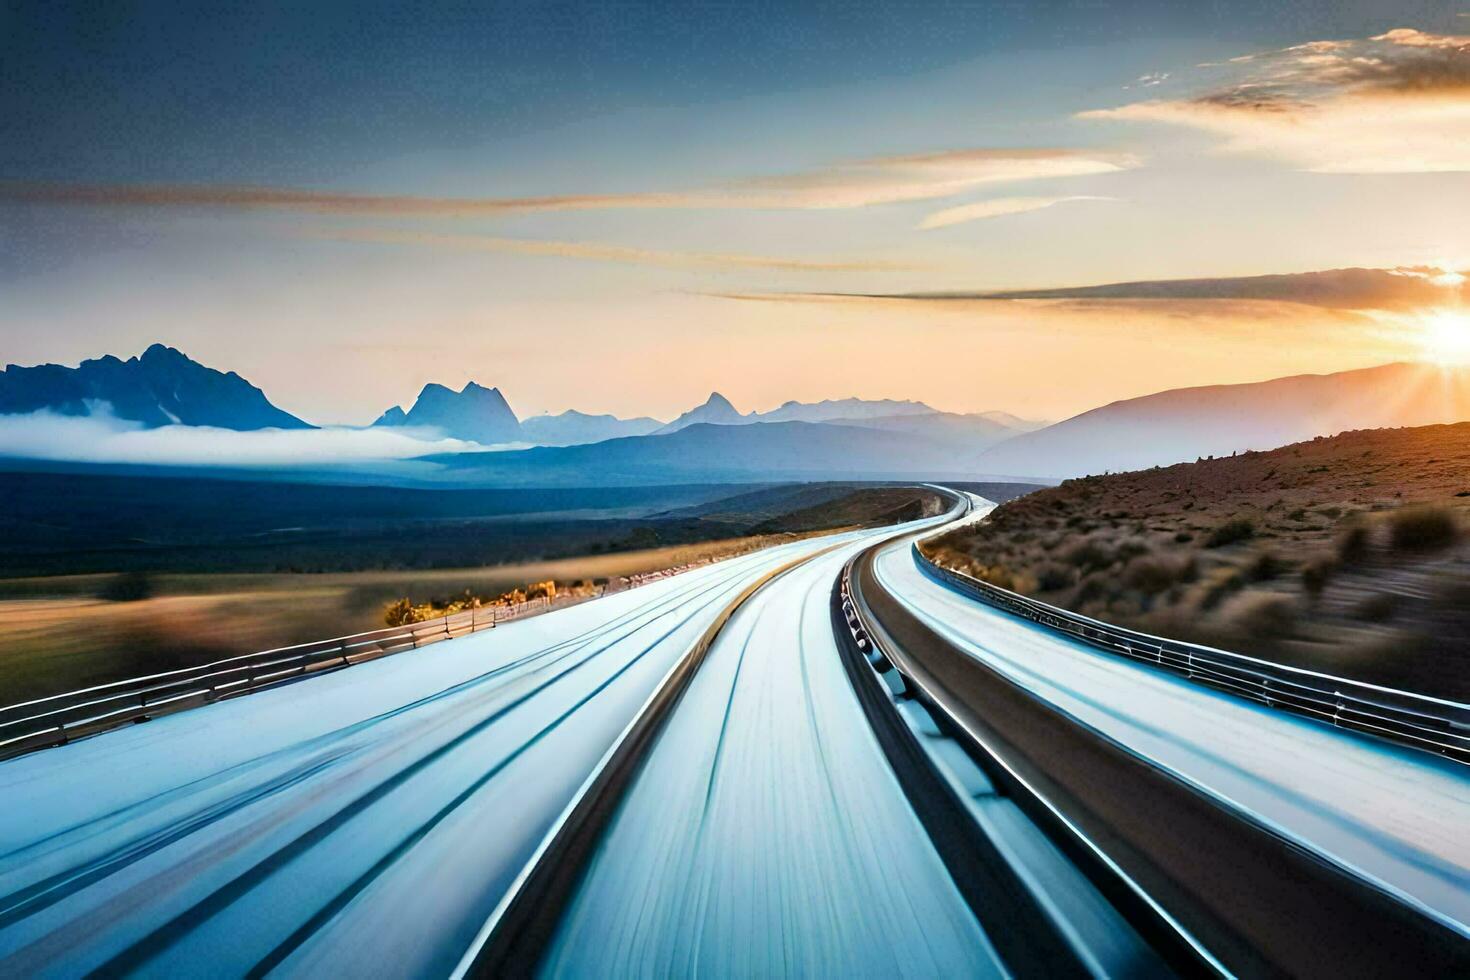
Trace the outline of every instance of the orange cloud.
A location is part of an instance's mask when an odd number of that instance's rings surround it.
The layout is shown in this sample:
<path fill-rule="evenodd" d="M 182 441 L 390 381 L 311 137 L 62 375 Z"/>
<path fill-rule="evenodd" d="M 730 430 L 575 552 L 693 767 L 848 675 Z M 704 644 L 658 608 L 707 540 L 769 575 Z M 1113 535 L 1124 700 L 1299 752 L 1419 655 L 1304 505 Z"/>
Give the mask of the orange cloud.
<path fill-rule="evenodd" d="M 1116 200 L 1108 197 L 1088 195 L 1071 195 L 1054 197 L 1011 197 L 995 198 L 944 209 L 926 216 L 918 226 L 923 231 L 971 221 L 1041 210 L 1060 204 L 1075 201 Z"/>
<path fill-rule="evenodd" d="M 1456 271 L 1424 266 L 1384 269 L 1356 268 L 1255 276 L 1141 281 L 1017 290 L 926 292 L 895 294 L 803 294 L 755 293 L 743 298 L 837 301 L 890 301 L 935 303 L 939 304 L 1025 302 L 1064 304 L 1074 310 L 1118 308 L 1125 305 L 1150 304 L 1153 308 L 1183 314 L 1193 311 L 1218 312 L 1228 306 L 1253 319 L 1287 306 L 1308 306 L 1331 311 L 1349 312 L 1418 310 L 1470 304 L 1470 277 Z"/>
<path fill-rule="evenodd" d="M 1079 114 L 1083 119 L 1161 122 L 1205 130 L 1225 136 L 1224 151 L 1276 156 L 1315 172 L 1352 173 L 1470 171 L 1470 37 L 1432 34 L 1402 27 L 1368 39 L 1315 41 L 1280 50 L 1234 58 L 1223 66 L 1240 73 L 1230 84 L 1186 99 L 1153 99 Z"/>

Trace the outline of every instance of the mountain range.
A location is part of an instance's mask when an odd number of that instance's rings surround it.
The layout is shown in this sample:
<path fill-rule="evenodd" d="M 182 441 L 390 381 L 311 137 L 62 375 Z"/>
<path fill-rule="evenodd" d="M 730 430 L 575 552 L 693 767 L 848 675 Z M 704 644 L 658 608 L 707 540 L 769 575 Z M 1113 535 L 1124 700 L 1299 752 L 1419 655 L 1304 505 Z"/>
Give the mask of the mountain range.
<path fill-rule="evenodd" d="M 712 393 L 706 401 L 668 424 L 649 417 L 622 418 L 573 410 L 518 419 L 500 389 L 470 382 L 457 391 L 438 383 L 426 384 L 408 410 L 396 405 L 383 412 L 370 427 L 436 430 L 443 435 L 484 445 L 574 446 L 624 437 L 674 433 L 694 424 L 742 425 L 783 422 L 831 423 L 912 433 L 952 445 L 957 452 L 973 451 L 1040 426 L 1001 412 L 962 415 L 942 413 L 919 401 L 851 398 L 807 403 L 790 400 L 772 411 L 740 413 L 721 393 Z M 261 390 L 233 372 L 223 373 L 198 363 L 172 347 L 154 343 L 140 356 L 124 361 L 112 355 L 82 362 L 76 369 L 54 364 L 26 367 L 11 365 L 0 373 L 0 416 L 44 411 L 73 416 L 107 414 L 152 428 L 174 425 L 207 426 L 244 431 L 273 428 L 306 429 L 314 426 L 272 405 Z"/>
<path fill-rule="evenodd" d="M 1087 474 L 1137 469 L 1250 450 L 1262 450 L 1353 429 L 1409 426 L 1470 420 L 1470 366 L 1454 369 L 1411 364 L 1393 364 L 1333 374 L 1297 376 L 1256 383 L 1175 389 L 1109 404 L 1054 424 L 1033 423 L 999 412 L 964 414 L 940 412 L 921 402 L 848 398 L 811 403 L 790 401 L 771 411 L 742 413 L 719 392 L 671 422 L 569 411 L 519 420 L 500 390 L 472 382 L 457 391 L 440 384 L 426 384 L 409 410 L 390 408 L 370 428 L 404 428 L 409 441 L 446 436 L 500 449 L 377 463 L 358 456 L 356 464 L 303 454 L 302 463 L 338 479 L 446 482 L 461 485 L 566 486 L 671 481 L 716 482 L 812 479 L 991 478 L 1050 481 Z M 170 347 L 154 344 L 137 358 L 101 357 L 70 368 L 53 364 L 0 370 L 0 416 L 28 415 L 44 410 L 63 416 L 111 415 L 146 427 L 203 426 L 237 430 L 310 429 L 312 425 L 272 405 L 261 390 L 237 375 L 207 368 Z M 0 454 L 21 461 L 35 456 L 33 440 L 0 444 Z M 230 465 L 211 456 L 210 465 Z"/>
<path fill-rule="evenodd" d="M 223 373 L 199 364 L 174 348 L 154 343 L 139 356 L 123 360 L 111 355 L 81 362 L 75 369 L 51 363 L 30 367 L 8 365 L 0 374 L 0 415 L 33 413 L 44 409 L 60 415 L 83 416 L 104 413 L 151 428 L 175 424 L 216 427 L 236 430 L 283 429 L 308 429 L 314 427 L 272 405 L 261 390 L 233 372 Z"/>
<path fill-rule="evenodd" d="M 824 423 L 907 432 L 950 444 L 962 454 L 975 452 L 1021 432 L 1042 426 L 999 411 L 968 415 L 942 413 L 918 401 L 844 399 L 805 403 L 790 400 L 772 411 L 742 413 L 723 395 L 715 391 L 704 402 L 667 423 L 646 417 L 624 419 L 611 415 L 592 415 L 572 410 L 556 415 L 539 415 L 518 421 L 499 390 L 469 383 L 459 393 L 439 384 L 426 385 L 409 411 L 395 405 L 380 416 L 373 426 L 415 426 L 436 428 L 451 436 L 485 445 L 524 443 L 540 446 L 572 446 L 631 436 L 668 435 L 698 424 L 733 426 L 793 421 Z"/>
<path fill-rule="evenodd" d="M 716 391 L 701 405 L 683 414 L 657 431 L 661 433 L 671 433 L 693 424 L 706 423 L 726 425 L 792 421 L 815 422 L 844 421 L 934 415 L 938 411 L 920 401 L 868 400 L 853 398 L 806 403 L 788 401 L 776 409 L 763 413 L 758 412 L 740 413 L 725 396 Z M 989 413 L 999 417 L 1006 413 Z"/>

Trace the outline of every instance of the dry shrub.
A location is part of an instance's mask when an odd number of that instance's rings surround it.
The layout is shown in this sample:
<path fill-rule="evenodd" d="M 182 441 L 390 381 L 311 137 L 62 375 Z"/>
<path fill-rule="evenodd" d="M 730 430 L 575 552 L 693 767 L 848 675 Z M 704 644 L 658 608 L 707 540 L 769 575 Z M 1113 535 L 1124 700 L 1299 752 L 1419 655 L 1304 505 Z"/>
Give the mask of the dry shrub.
<path fill-rule="evenodd" d="M 1371 531 L 1364 523 L 1353 523 L 1342 532 L 1337 541 L 1337 548 L 1338 558 L 1344 563 L 1352 563 L 1360 561 L 1366 557 L 1370 549 L 1371 543 Z"/>
<path fill-rule="evenodd" d="M 1428 550 L 1444 547 L 1454 542 L 1458 536 L 1459 529 L 1453 514 L 1446 508 L 1427 505 L 1405 507 L 1395 511 L 1389 519 L 1391 542 L 1394 548 L 1402 550 Z"/>
<path fill-rule="evenodd" d="M 1257 582 L 1268 581 L 1277 577 L 1286 570 L 1286 564 L 1271 551 L 1262 551 L 1254 557 L 1247 567 L 1246 574 L 1250 581 Z"/>
<path fill-rule="evenodd" d="M 1330 557 L 1321 557 L 1305 564 L 1301 573 L 1303 587 L 1306 593 L 1314 599 L 1320 596 L 1337 567 L 1337 561 Z"/>
<path fill-rule="evenodd" d="M 1177 581 L 1177 569 L 1161 560 L 1145 557 L 1136 559 L 1128 565 L 1125 579 L 1128 585 L 1146 595 L 1153 596 L 1165 591 Z"/>
<path fill-rule="evenodd" d="M 1057 591 L 1069 587 L 1075 580 L 1075 573 L 1070 569 L 1060 564 L 1054 563 L 1047 563 L 1039 572 L 1037 582 L 1039 590 L 1044 592 Z"/>
<path fill-rule="evenodd" d="M 1216 527 L 1205 540 L 1205 548 L 1216 548 L 1225 546 L 1249 539 L 1255 534 L 1255 524 L 1250 520 L 1245 518 L 1236 518 Z"/>
<path fill-rule="evenodd" d="M 1095 571 L 1109 567 L 1115 559 L 1112 553 L 1100 543 L 1088 538 L 1064 552 L 1063 559 L 1069 563 L 1085 572 Z"/>
<path fill-rule="evenodd" d="M 1225 598 L 1240 590 L 1244 585 L 1244 579 L 1238 570 L 1229 569 L 1224 571 L 1215 577 L 1214 581 L 1208 584 L 1203 593 L 1199 605 L 1200 611 L 1209 611 L 1218 607 Z"/>
<path fill-rule="evenodd" d="M 1294 634 L 1298 621 L 1296 604 L 1286 596 L 1270 594 L 1243 598 L 1233 618 L 1233 625 L 1245 634 L 1263 640 L 1276 640 L 1288 638 Z"/>

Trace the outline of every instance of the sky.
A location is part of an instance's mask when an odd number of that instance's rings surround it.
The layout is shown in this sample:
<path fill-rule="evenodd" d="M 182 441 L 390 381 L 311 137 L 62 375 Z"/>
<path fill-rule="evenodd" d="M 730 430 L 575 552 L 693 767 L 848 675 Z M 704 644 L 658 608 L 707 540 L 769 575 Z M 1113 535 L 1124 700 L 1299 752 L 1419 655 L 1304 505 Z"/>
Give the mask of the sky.
<path fill-rule="evenodd" d="M 943 409 L 1059 418 L 1114 400 L 1172 387 L 1341 370 L 1401 359 L 1470 356 L 1463 278 L 1470 252 L 1470 2 L 1156 2 L 530 3 L 417 5 L 252 3 L 232 11 L 169 3 L 0 3 L 0 361 L 24 364 L 139 353 L 155 340 L 253 380 L 283 408 L 316 423 L 365 423 L 428 383 L 498 385 L 519 415 L 568 409 L 670 418 L 718 389 L 743 410 L 835 397 L 917 398 Z M 1379 271 L 1363 277 L 1316 275 L 1350 267 Z"/>

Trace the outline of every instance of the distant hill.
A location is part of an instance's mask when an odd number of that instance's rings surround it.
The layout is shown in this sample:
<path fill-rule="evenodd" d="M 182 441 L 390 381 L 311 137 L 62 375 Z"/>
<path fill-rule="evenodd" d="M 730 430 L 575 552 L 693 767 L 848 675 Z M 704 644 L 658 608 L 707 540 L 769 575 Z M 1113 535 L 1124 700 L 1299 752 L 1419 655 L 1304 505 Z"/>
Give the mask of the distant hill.
<path fill-rule="evenodd" d="M 649 483 L 755 482 L 772 480 L 929 478 L 972 476 L 979 471 L 957 463 L 954 446 L 910 433 L 827 423 L 779 422 L 730 425 L 699 423 L 673 433 L 615 439 L 589 445 L 566 447 L 541 447 L 518 451 L 440 455 L 423 458 L 445 466 L 444 478 L 449 482 L 520 486 L 619 485 Z"/>
<path fill-rule="evenodd" d="M 615 438 L 650 434 L 664 425 L 660 421 L 646 417 L 622 419 L 610 414 L 594 415 L 571 410 L 555 415 L 539 415 L 522 420 L 520 426 L 521 440 L 543 446 L 565 446 L 592 443 Z"/>
<path fill-rule="evenodd" d="M 434 427 L 452 437 L 489 445 L 521 441 L 521 424 L 498 388 L 486 388 L 471 381 L 458 393 L 443 385 L 432 383 L 425 385 L 411 409 L 406 413 L 395 405 L 374 422 L 374 426 L 413 426 Z"/>
<path fill-rule="evenodd" d="M 909 432 L 929 439 L 951 443 L 960 454 L 973 453 L 1013 437 L 1026 430 L 1014 428 L 995 420 L 988 414 L 957 414 L 931 411 L 925 414 L 907 414 L 873 417 L 843 418 L 832 420 L 837 424 L 899 432 Z"/>
<path fill-rule="evenodd" d="M 792 400 L 773 410 L 765 413 L 752 413 L 751 419 L 757 421 L 797 421 L 818 422 L 883 418 L 932 414 L 937 411 L 924 403 L 910 400 L 868 400 L 856 398 L 847 398 L 810 403 L 803 403 Z"/>
<path fill-rule="evenodd" d="M 1048 421 L 1021 418 L 1010 413 L 1002 411 L 991 410 L 979 413 L 974 413 L 974 417 L 982 418 L 999 424 L 1018 432 L 1027 432 L 1046 427 L 1052 423 Z"/>
<path fill-rule="evenodd" d="M 223 373 L 199 364 L 174 348 L 155 343 L 140 356 L 123 360 L 111 355 L 82 362 L 76 369 L 54 364 L 26 367 L 10 365 L 0 372 L 0 414 L 26 414 L 45 410 L 73 417 L 109 412 L 116 417 L 155 427 L 179 424 L 241 430 L 314 428 L 309 424 L 272 405 L 261 390 L 233 372 Z"/>
<path fill-rule="evenodd" d="M 1058 478 L 1140 469 L 1249 450 L 1262 450 L 1350 430 L 1448 423 L 1470 419 L 1470 368 L 1449 369 L 1400 363 L 1333 374 L 1293 376 L 1260 383 L 1178 389 L 1109 404 L 1031 433 L 1016 436 L 982 453 L 974 462 L 981 471 Z"/>
<path fill-rule="evenodd" d="M 704 403 L 682 414 L 673 421 L 656 430 L 658 434 L 666 434 L 676 432 L 693 425 L 702 424 L 734 425 L 743 424 L 748 421 L 747 417 L 738 412 L 727 398 L 718 392 L 713 392 Z"/>

